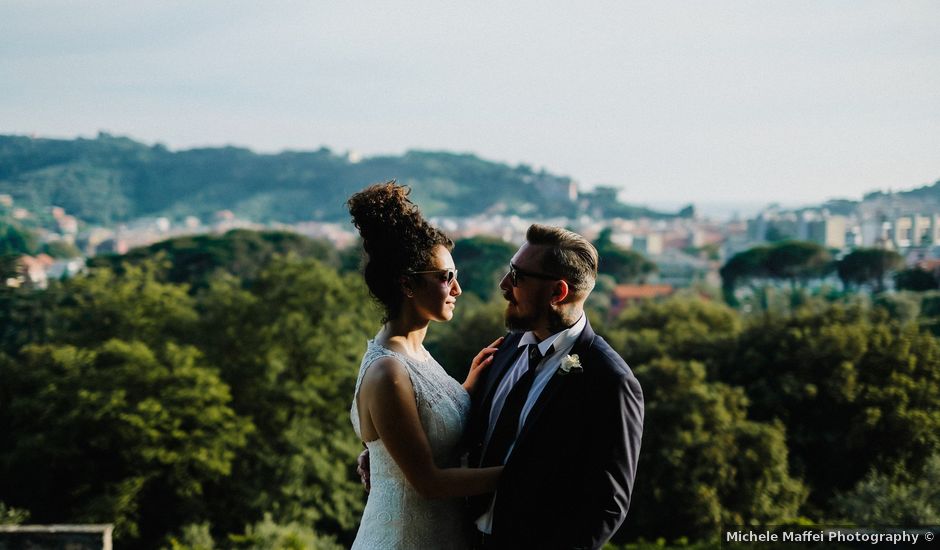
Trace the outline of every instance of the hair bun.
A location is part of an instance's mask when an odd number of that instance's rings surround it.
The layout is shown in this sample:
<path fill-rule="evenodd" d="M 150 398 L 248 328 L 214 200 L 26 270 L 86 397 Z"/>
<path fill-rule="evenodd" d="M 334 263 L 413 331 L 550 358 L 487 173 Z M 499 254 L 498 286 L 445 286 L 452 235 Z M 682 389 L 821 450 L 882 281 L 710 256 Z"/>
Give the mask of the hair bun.
<path fill-rule="evenodd" d="M 411 189 L 399 185 L 393 180 L 385 183 L 373 185 L 353 195 L 347 202 L 353 223 L 357 228 L 362 238 L 364 248 L 371 256 L 384 252 L 391 252 L 402 240 L 412 236 L 426 224 L 417 206 L 408 197 Z"/>

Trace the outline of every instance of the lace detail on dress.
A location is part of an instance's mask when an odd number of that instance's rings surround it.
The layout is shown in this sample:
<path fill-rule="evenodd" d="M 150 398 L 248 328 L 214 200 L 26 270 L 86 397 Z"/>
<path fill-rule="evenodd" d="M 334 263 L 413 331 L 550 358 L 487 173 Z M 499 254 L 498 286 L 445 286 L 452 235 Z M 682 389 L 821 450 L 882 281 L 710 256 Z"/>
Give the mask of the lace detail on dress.
<path fill-rule="evenodd" d="M 463 516 L 463 499 L 443 499 L 429 500 L 420 496 L 409 483 L 380 440 L 366 443 L 370 452 L 371 488 L 353 549 L 372 550 L 420 549 L 461 550 L 469 549 L 469 538 Z M 421 362 L 386 348 L 370 340 L 359 370 L 350 416 L 356 434 L 362 439 L 358 407 L 359 388 L 365 373 L 377 358 L 389 356 L 401 362 L 406 368 L 414 388 L 417 409 L 437 467 L 459 467 L 459 444 L 470 408 L 470 398 L 461 385 L 447 374 L 433 358 Z"/>

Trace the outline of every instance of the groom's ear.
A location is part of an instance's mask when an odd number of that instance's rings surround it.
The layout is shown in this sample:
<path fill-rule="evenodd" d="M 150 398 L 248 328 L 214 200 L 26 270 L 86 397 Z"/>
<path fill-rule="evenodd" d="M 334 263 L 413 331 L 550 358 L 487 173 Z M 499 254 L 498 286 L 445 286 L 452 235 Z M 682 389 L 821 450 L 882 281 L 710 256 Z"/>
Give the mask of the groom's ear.
<path fill-rule="evenodd" d="M 557 305 L 564 302 L 571 292 L 567 282 L 564 280 L 559 280 L 553 285 L 551 301 L 552 305 Z"/>

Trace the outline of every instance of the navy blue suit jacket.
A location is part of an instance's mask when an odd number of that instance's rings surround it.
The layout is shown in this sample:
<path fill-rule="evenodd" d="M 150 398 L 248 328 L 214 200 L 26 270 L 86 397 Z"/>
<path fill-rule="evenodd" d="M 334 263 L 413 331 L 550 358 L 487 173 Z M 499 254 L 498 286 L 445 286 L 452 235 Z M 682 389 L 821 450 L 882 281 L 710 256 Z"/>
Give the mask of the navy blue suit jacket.
<path fill-rule="evenodd" d="M 629 508 L 640 448 L 644 410 L 641 387 L 627 364 L 587 323 L 569 355 L 577 354 L 584 371 L 554 375 L 529 414 L 512 451 L 499 482 L 494 510 L 493 540 L 499 548 L 578 549 L 600 549 L 621 526 Z M 525 348 L 517 347 L 522 335 L 516 332 L 505 338 L 491 366 L 483 374 L 475 393 L 465 441 L 470 450 L 471 465 L 479 465 L 493 397 L 499 382 Z M 475 499 L 474 513 L 485 507 L 491 495 Z"/>

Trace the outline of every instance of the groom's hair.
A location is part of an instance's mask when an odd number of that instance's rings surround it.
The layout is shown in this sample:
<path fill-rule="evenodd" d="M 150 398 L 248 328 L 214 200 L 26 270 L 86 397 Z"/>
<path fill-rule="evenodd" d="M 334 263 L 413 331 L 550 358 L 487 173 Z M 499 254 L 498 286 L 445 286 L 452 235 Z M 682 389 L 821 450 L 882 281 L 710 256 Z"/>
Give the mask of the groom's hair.
<path fill-rule="evenodd" d="M 581 298 L 587 296 L 594 287 L 598 268 L 598 254 L 595 247 L 581 235 L 559 227 L 537 224 L 533 224 L 527 229 L 526 239 L 530 245 L 546 246 L 546 250 L 542 257 L 541 269 L 545 272 L 565 279 L 576 297 Z"/>

